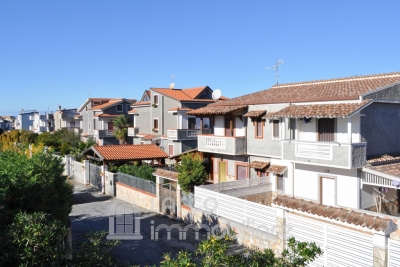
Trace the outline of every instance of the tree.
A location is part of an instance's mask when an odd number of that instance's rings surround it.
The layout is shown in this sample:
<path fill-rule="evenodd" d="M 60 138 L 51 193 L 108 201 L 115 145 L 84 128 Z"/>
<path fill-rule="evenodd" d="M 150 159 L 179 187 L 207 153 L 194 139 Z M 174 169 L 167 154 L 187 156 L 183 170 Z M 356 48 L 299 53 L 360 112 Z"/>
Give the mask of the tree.
<path fill-rule="evenodd" d="M 292 238 L 288 239 L 288 249 L 284 251 L 280 257 L 276 257 L 272 249 L 266 249 L 262 251 L 255 249 L 250 249 L 244 253 L 227 253 L 228 248 L 233 244 L 234 240 L 232 237 L 211 236 L 209 240 L 202 241 L 198 246 L 194 254 L 184 251 L 180 251 L 176 259 L 172 259 L 170 254 L 165 254 L 164 259 L 161 263 L 160 267 L 174 267 L 187 266 L 194 267 L 198 266 L 205 267 L 217 267 L 221 266 L 234 267 L 257 267 L 261 266 L 278 267 L 305 267 L 317 257 L 322 254 L 322 250 L 313 243 L 299 242 Z"/>
<path fill-rule="evenodd" d="M 198 153 L 189 153 L 182 156 L 180 164 L 177 164 L 178 176 L 178 183 L 181 187 L 183 191 L 187 192 L 191 192 L 194 190 L 194 186 L 200 185 L 204 183 L 207 178 L 207 174 L 203 165 L 203 160 Z"/>
<path fill-rule="evenodd" d="M 126 144 L 127 142 L 127 137 L 128 127 L 132 126 L 132 122 L 129 116 L 125 115 L 121 115 L 113 119 L 114 128 L 115 126 L 114 133 L 115 137 L 119 140 L 120 144 Z"/>

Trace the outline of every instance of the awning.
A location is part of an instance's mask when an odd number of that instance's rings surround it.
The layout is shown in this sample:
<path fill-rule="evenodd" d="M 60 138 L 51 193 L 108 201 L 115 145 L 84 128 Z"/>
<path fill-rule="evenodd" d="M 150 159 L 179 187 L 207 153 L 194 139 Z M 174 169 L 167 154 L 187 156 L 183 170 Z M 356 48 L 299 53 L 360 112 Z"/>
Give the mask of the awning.
<path fill-rule="evenodd" d="M 220 105 L 216 106 L 208 106 L 194 110 L 188 112 L 185 114 L 198 116 L 215 115 L 225 115 L 231 113 L 235 111 L 238 111 L 247 107 L 247 105 L 241 105 L 227 106 Z"/>
<path fill-rule="evenodd" d="M 266 114 L 263 118 L 270 119 L 275 119 L 284 117 L 293 118 L 313 118 L 311 117 L 320 118 L 337 118 L 341 117 L 343 118 L 350 117 L 372 103 L 373 102 L 369 100 L 365 100 L 359 103 L 347 103 L 325 104 L 296 105 L 289 106 L 279 111 Z"/>
<path fill-rule="evenodd" d="M 287 167 L 288 166 L 278 165 L 270 165 L 270 167 L 265 171 L 268 172 L 273 173 L 281 175 L 282 174 L 286 171 Z"/>
<path fill-rule="evenodd" d="M 266 114 L 266 110 L 252 110 L 254 111 L 250 111 L 243 115 L 243 117 L 257 118 L 265 115 Z"/>
<path fill-rule="evenodd" d="M 270 162 L 258 161 L 252 161 L 249 165 L 250 168 L 252 168 L 260 170 L 267 168 L 270 164 Z"/>

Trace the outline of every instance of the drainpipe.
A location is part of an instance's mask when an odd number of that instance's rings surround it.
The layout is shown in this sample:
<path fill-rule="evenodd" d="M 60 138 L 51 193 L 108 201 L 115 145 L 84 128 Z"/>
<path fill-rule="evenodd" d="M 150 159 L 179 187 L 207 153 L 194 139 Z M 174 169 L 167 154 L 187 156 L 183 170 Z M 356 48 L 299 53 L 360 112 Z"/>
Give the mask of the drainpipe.
<path fill-rule="evenodd" d="M 292 169 L 291 167 L 292 171 L 291 173 L 292 187 L 292 197 L 294 197 L 294 164 L 293 162 L 291 163 Z"/>

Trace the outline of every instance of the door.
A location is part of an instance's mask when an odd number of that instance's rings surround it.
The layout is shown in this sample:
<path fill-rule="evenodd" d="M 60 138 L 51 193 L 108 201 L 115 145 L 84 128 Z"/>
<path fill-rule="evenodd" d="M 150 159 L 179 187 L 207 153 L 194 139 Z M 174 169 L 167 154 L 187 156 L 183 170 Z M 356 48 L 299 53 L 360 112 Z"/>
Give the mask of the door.
<path fill-rule="evenodd" d="M 237 167 L 237 180 L 242 180 L 248 178 L 247 175 L 247 167 L 242 165 L 236 165 Z"/>
<path fill-rule="evenodd" d="M 196 129 L 196 118 L 188 118 L 188 129 Z"/>
<path fill-rule="evenodd" d="M 334 141 L 334 119 L 324 118 L 322 119 L 318 119 L 318 125 L 319 141 L 332 142 Z"/>
<path fill-rule="evenodd" d="M 220 184 L 222 182 L 226 182 L 226 162 L 220 161 L 219 164 L 219 180 Z"/>
<path fill-rule="evenodd" d="M 114 127 L 113 122 L 108 122 L 108 130 L 114 130 Z"/>
<path fill-rule="evenodd" d="M 169 156 L 174 155 L 174 145 L 173 144 L 169 144 L 169 155 L 171 155 Z"/>
<path fill-rule="evenodd" d="M 334 206 L 336 205 L 336 194 L 335 196 L 336 191 L 335 178 L 321 177 L 321 185 L 320 196 L 321 204 L 325 205 Z"/>
<path fill-rule="evenodd" d="M 234 127 L 233 122 L 233 118 L 225 118 L 225 136 L 233 136 L 233 131 Z"/>

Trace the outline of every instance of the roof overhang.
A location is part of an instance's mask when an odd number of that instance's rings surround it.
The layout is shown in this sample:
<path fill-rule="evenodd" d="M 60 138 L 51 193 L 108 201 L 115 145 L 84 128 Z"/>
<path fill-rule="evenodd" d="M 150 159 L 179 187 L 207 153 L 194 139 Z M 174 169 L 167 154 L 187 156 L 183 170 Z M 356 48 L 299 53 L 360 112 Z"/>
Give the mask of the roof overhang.
<path fill-rule="evenodd" d="M 238 111 L 242 110 L 248 107 L 246 106 L 248 105 L 235 105 L 231 106 L 219 105 L 208 106 L 194 110 L 187 112 L 186 114 L 190 115 L 199 116 L 208 116 L 225 115 Z"/>

